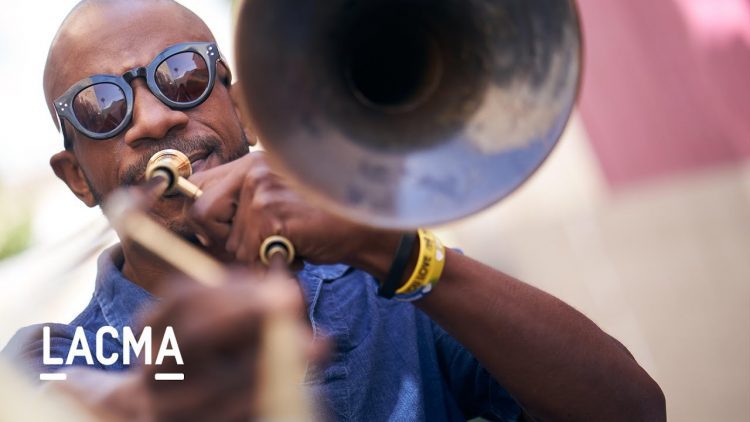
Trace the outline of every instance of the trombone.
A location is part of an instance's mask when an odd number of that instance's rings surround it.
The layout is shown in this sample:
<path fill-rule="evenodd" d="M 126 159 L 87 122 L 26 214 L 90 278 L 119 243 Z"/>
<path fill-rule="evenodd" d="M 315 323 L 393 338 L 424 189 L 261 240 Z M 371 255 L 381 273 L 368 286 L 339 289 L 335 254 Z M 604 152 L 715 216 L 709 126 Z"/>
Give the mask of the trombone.
<path fill-rule="evenodd" d="M 582 45 L 575 0 L 376 0 L 309 2 L 289 0 L 245 0 L 237 7 L 235 46 L 242 110 L 268 151 L 272 163 L 300 186 L 304 193 L 331 212 L 364 224 L 393 229 L 410 229 L 457 220 L 488 207 L 513 192 L 541 165 L 556 144 L 574 107 L 580 84 Z M 213 286 L 223 279 L 224 269 L 212 259 L 177 238 L 133 207 L 129 199 L 121 196 L 108 211 L 115 226 L 193 278 Z M 298 390 L 284 390 L 297 382 L 292 374 L 280 370 L 288 362 L 299 362 L 299 356 L 285 356 L 269 366 L 276 371 L 266 419 L 307 420 L 308 406 L 282 406 L 290 401 L 305 402 Z M 158 194 L 180 192 L 195 199 L 201 191 L 186 183 L 189 169 L 173 151 L 154 158 L 150 184 Z M 281 269 L 295 252 L 287 239 L 270 239 L 259 254 Z M 288 350 L 283 322 L 268 329 L 279 334 L 275 350 Z"/>

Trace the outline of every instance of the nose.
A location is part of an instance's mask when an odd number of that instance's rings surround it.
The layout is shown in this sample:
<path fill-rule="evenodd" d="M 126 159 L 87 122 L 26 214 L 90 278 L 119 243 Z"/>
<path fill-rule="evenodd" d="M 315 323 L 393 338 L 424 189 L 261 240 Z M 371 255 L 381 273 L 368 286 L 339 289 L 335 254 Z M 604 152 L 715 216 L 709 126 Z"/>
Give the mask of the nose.
<path fill-rule="evenodd" d="M 164 138 L 170 130 L 183 127 L 187 124 L 189 119 L 186 113 L 180 110 L 171 109 L 154 96 L 142 81 L 134 81 L 133 84 L 134 99 L 132 121 L 128 128 L 124 134 L 124 142 L 132 147 L 136 147 L 138 143 L 146 141 L 152 141 Z"/>

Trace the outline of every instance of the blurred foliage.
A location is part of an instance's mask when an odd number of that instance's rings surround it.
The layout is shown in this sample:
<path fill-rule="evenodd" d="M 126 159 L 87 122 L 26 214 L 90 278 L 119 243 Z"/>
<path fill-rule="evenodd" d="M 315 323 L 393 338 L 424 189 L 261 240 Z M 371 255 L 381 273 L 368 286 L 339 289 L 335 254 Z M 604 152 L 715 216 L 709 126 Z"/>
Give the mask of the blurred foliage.
<path fill-rule="evenodd" d="M 27 218 L 12 225 L 7 233 L 0 233 L 0 260 L 2 260 L 18 253 L 26 249 L 29 244 L 31 236 L 31 218 Z"/>
<path fill-rule="evenodd" d="M 27 205 L 20 202 L 3 191 L 0 185 L 0 260 L 4 259 L 25 250 L 29 245 L 31 239 L 32 229 L 32 219 L 30 209 Z"/>

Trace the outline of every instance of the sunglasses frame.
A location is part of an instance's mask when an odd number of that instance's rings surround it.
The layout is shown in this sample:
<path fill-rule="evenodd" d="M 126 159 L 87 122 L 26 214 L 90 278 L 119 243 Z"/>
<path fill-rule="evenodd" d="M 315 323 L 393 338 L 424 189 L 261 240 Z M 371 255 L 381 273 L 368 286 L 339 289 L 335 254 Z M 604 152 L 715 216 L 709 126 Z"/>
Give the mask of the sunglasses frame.
<path fill-rule="evenodd" d="M 63 120 L 67 120 L 77 131 L 94 140 L 104 140 L 114 137 L 123 131 L 131 122 L 134 103 L 134 95 L 131 83 L 135 78 L 144 78 L 151 93 L 163 103 L 173 109 L 183 110 L 198 106 L 208 98 L 213 89 L 217 72 L 217 62 L 224 62 L 228 74 L 227 83 L 231 83 L 231 73 L 215 42 L 187 42 L 173 45 L 158 54 L 152 62 L 146 66 L 136 67 L 119 76 L 103 74 L 97 74 L 81 80 L 68 89 L 65 93 L 56 99 L 54 103 L 60 130 L 63 134 L 66 150 L 69 146 L 69 140 L 64 128 Z M 176 102 L 166 97 L 156 84 L 155 75 L 157 68 L 167 59 L 177 54 L 191 52 L 201 56 L 207 65 L 208 71 L 208 85 L 202 94 L 193 101 L 184 103 Z M 109 83 L 118 86 L 124 94 L 126 102 L 126 114 L 121 123 L 113 129 L 105 133 L 99 133 L 88 130 L 82 125 L 75 115 L 72 105 L 76 96 L 85 89 L 100 83 Z"/>

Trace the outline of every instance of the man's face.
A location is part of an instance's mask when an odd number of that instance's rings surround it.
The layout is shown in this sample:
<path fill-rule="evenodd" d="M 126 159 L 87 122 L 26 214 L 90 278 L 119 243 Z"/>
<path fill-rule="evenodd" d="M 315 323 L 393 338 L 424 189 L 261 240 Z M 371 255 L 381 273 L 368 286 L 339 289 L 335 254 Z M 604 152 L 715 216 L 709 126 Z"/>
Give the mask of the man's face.
<path fill-rule="evenodd" d="M 65 130 L 72 142 L 74 155 L 80 171 L 68 172 L 68 178 L 81 174 L 95 201 L 99 201 L 120 186 L 142 183 L 147 160 L 156 152 L 168 148 L 178 149 L 193 158 L 204 158 L 194 163 L 194 172 L 220 165 L 246 154 L 248 147 L 227 86 L 221 82 L 228 72 L 220 63 L 217 67 L 218 78 L 211 93 L 205 102 L 194 108 L 186 110 L 172 110 L 153 95 L 142 78 L 133 80 L 134 103 L 132 121 L 123 132 L 112 138 L 104 140 L 94 140 L 76 131 L 68 122 L 64 122 Z M 132 68 L 147 65 L 164 49 L 180 42 L 212 41 L 212 36 L 203 24 L 173 4 L 136 1 L 115 3 L 86 7 L 68 22 L 57 43 L 53 46 L 55 59 L 50 62 L 53 67 L 50 78 L 45 83 L 48 98 L 56 98 L 81 79 L 97 74 L 121 75 Z M 153 212 L 154 216 L 185 237 L 191 234 L 185 223 L 184 217 L 187 201 L 181 197 L 159 201 Z M 53 165 L 57 173 L 61 175 L 53 156 Z"/>

